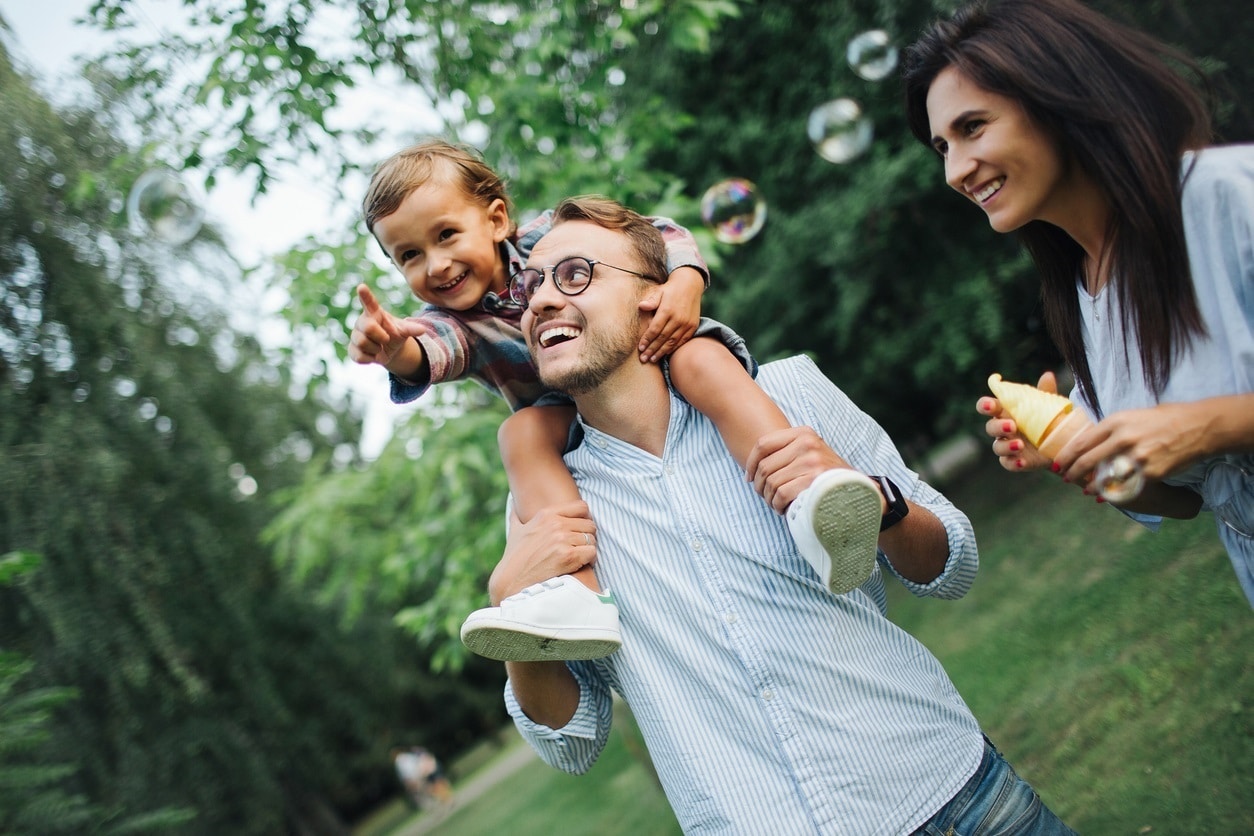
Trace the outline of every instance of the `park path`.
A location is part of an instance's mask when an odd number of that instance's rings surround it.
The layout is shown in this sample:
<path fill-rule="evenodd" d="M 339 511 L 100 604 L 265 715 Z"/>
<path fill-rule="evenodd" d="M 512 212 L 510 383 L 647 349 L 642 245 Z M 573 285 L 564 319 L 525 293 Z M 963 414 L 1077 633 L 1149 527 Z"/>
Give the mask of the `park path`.
<path fill-rule="evenodd" d="M 463 807 L 473 803 L 506 778 L 526 766 L 539 763 L 539 759 L 529 745 L 520 739 L 491 763 L 481 769 L 468 779 L 454 786 L 453 801 L 443 809 L 424 812 L 392 831 L 391 836 L 424 836 L 440 824 L 450 815 Z"/>

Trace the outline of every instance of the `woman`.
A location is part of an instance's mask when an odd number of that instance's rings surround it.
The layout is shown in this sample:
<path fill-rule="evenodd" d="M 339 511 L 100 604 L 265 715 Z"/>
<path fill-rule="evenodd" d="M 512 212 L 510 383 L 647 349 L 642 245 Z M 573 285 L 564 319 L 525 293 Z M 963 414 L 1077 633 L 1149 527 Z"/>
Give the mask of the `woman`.
<path fill-rule="evenodd" d="M 1178 70 L 1203 79 L 1194 62 L 1146 35 L 1118 24 L 1073 0 L 991 0 L 970 4 L 929 27 L 905 53 L 904 75 L 909 123 L 915 136 L 942 155 L 948 184 L 983 209 L 995 231 L 1018 231 L 1040 272 L 1047 327 L 1078 382 L 1071 398 L 1099 423 L 1069 442 L 1051 465 L 1067 481 L 1085 485 L 1097 464 L 1122 453 L 1141 467 L 1149 483 L 1139 497 L 1120 506 L 1152 526 L 1163 516 L 1192 518 L 1202 506 L 1212 511 L 1244 592 L 1254 605 L 1254 219 L 1254 146 L 1206 147 L 1211 131 L 1206 100 Z M 992 397 L 977 403 L 1003 467 L 1017 472 L 1051 464 L 1025 441 Z M 1052 389 L 1052 374 L 1039 384 Z"/>

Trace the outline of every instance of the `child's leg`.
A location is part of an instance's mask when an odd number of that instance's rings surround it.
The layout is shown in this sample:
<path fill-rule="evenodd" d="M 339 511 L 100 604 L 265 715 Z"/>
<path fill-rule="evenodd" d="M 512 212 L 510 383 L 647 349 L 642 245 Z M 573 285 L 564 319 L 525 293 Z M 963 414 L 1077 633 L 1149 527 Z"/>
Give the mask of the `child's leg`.
<path fill-rule="evenodd" d="M 881 511 L 880 491 L 868 477 L 849 468 L 824 472 L 788 506 L 787 523 L 801 555 L 812 565 L 822 582 L 835 594 L 844 594 L 868 580 L 875 566 Z M 738 359 L 717 339 L 698 337 L 683 345 L 670 356 L 670 379 L 678 392 L 714 423 L 734 459 L 744 468 L 758 439 L 767 433 L 792 426 L 782 411 L 751 377 Z"/>
<path fill-rule="evenodd" d="M 574 406 L 527 406 L 507 418 L 498 431 L 498 444 L 518 517 L 524 524 L 544 508 L 579 500 L 578 489 L 562 457 L 575 414 Z M 586 565 L 571 575 L 595 592 L 601 591 L 591 567 Z"/>
<path fill-rule="evenodd" d="M 604 658 L 622 645 L 617 606 L 612 595 L 601 593 L 591 566 L 584 566 L 573 573 L 544 580 L 502 599 L 499 604 L 472 612 L 461 626 L 461 639 L 468 649 L 484 657 L 507 661 L 553 661 Z M 562 458 L 574 412 L 573 407 L 527 407 L 509 417 L 500 428 L 498 440 L 517 514 L 524 523 L 547 507 L 579 500 L 578 489 Z"/>
<path fill-rule="evenodd" d="M 676 389 L 690 404 L 713 422 L 733 457 L 743 470 L 750 454 L 760 437 L 772 431 L 790 428 L 790 422 L 774 401 L 761 389 L 738 359 L 718 339 L 698 337 L 687 342 L 670 356 L 670 377 Z"/>

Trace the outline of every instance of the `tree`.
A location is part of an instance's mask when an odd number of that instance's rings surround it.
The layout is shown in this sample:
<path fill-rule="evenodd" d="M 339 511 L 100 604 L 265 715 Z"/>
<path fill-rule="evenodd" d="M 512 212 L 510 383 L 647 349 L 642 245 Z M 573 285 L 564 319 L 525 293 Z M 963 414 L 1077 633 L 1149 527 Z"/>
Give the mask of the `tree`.
<path fill-rule="evenodd" d="M 120 138 L 133 134 L 108 97 L 114 80 L 98 75 L 100 99 L 56 110 L 0 49 L 0 328 L 0 553 L 40 553 L 39 570 L 0 590 L 0 646 L 5 649 L 3 684 L 40 737 L 30 776 L 41 792 L 58 795 L 86 818 L 81 830 L 208 833 L 341 832 L 340 811 L 354 811 L 392 788 L 387 749 L 423 726 L 407 710 L 443 699 L 443 749 L 500 722 L 499 674 L 470 688 L 451 682 L 429 697 L 414 693 L 426 683 L 407 673 L 428 664 L 381 613 L 367 613 L 346 630 L 338 602 L 319 603 L 280 576 L 259 538 L 274 512 L 271 497 L 299 480 L 311 462 L 351 465 L 355 423 L 318 383 L 300 400 L 290 396 L 300 382 L 252 339 L 231 329 L 223 303 L 240 290 L 239 270 L 207 227 L 186 243 L 174 245 L 157 233 L 133 234 L 120 210 L 147 162 Z M 496 711 L 486 717 L 487 692 Z"/>

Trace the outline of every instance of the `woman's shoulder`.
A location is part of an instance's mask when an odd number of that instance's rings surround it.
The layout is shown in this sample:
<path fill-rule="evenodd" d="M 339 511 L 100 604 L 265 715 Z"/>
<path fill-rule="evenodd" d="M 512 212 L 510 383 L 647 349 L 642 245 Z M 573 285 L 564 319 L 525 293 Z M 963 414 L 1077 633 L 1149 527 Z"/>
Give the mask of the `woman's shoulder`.
<path fill-rule="evenodd" d="M 1210 146 L 1196 151 L 1185 152 L 1182 162 L 1182 174 L 1185 178 L 1186 188 L 1191 185 L 1210 185 L 1243 181 L 1254 182 L 1254 144 L 1233 144 L 1229 145 Z"/>

